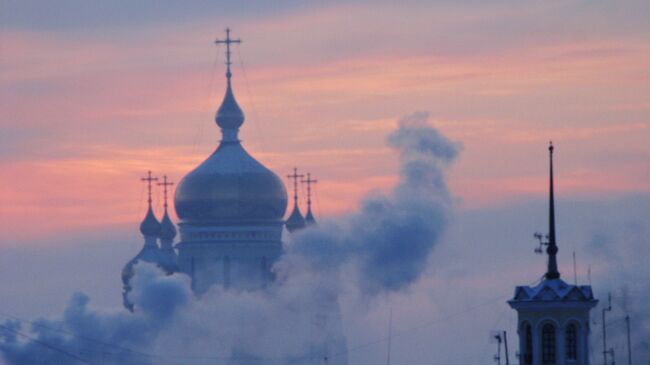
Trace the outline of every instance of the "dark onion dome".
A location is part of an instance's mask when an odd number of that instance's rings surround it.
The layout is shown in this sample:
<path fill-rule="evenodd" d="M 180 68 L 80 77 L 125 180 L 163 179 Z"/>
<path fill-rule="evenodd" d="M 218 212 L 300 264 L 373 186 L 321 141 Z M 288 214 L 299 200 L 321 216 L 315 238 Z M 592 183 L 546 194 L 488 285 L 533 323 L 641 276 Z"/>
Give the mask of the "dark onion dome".
<path fill-rule="evenodd" d="M 160 232 L 161 228 L 161 224 L 160 223 L 155 216 L 152 209 L 150 204 L 147 213 L 144 219 L 140 225 L 140 229 L 141 233 L 145 236 L 158 236 Z"/>
<path fill-rule="evenodd" d="M 306 225 L 312 225 L 316 224 L 316 221 L 312 213 L 311 209 L 308 209 L 308 211 L 305 217 L 305 221 Z"/>
<path fill-rule="evenodd" d="M 216 116 L 216 122 L 221 128 L 223 137 L 219 146 L 213 154 L 181 180 L 175 192 L 175 208 L 178 216 L 182 223 L 242 223 L 281 222 L 287 208 L 287 193 L 283 183 L 279 177 L 248 154 L 237 137 L 238 131 L 244 120 L 244 114 L 234 98 L 229 76 L 225 97 Z"/>
<path fill-rule="evenodd" d="M 289 232 L 293 232 L 305 228 L 306 224 L 305 220 L 302 215 L 300 211 L 298 206 L 296 205 L 293 210 L 291 214 L 287 220 L 285 224 L 286 227 Z"/>
<path fill-rule="evenodd" d="M 165 210 L 160 226 L 161 226 L 159 233 L 159 238 L 162 240 L 172 240 L 177 236 L 177 231 L 169 216 Z"/>

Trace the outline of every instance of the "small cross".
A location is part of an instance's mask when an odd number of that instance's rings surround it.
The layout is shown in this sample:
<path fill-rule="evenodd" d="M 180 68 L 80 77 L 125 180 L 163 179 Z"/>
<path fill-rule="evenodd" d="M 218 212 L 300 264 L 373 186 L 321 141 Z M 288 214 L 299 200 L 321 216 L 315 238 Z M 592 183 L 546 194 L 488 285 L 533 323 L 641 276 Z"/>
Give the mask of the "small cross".
<path fill-rule="evenodd" d="M 298 181 L 304 177 L 305 176 L 301 174 L 297 174 L 297 169 L 298 168 L 294 167 L 294 171 L 292 175 L 287 175 L 287 178 L 295 180 L 294 181 L 294 202 L 297 203 L 298 199 L 297 190 L 298 186 Z"/>
<path fill-rule="evenodd" d="M 167 194 L 168 192 L 167 187 L 175 184 L 172 182 L 168 182 L 167 180 L 167 176 L 165 175 L 163 175 L 163 182 L 161 183 L 157 183 L 158 186 L 163 186 L 164 196 L 164 208 L 166 213 L 168 206 L 167 199 L 168 195 Z"/>
<path fill-rule="evenodd" d="M 314 184 L 318 182 L 317 180 L 313 179 L 311 179 L 311 174 L 309 173 L 307 173 L 307 179 L 305 179 L 301 180 L 301 183 L 306 183 L 307 185 L 308 208 L 312 207 L 311 206 L 311 184 Z"/>
<path fill-rule="evenodd" d="M 241 43 L 241 39 L 231 39 L 230 36 L 230 28 L 226 28 L 226 39 L 224 40 L 217 39 L 214 44 L 225 44 L 226 46 L 226 59 L 227 71 L 226 75 L 229 80 L 231 76 L 230 66 L 231 64 L 231 54 L 230 45 L 234 43 L 235 44 L 239 44 Z"/>
<path fill-rule="evenodd" d="M 152 191 L 151 186 L 153 181 L 157 181 L 159 179 L 155 177 L 152 177 L 151 172 L 152 171 L 148 171 L 147 174 L 148 174 L 147 177 L 141 178 L 141 181 L 145 181 L 147 182 L 148 190 L 148 202 L 150 206 L 152 202 Z"/>

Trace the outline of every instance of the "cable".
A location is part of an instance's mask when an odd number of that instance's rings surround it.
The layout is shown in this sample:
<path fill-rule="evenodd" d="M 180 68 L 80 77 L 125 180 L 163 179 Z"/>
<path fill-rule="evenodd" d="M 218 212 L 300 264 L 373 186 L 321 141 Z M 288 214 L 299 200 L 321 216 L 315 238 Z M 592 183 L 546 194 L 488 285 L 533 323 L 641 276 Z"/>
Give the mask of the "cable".
<path fill-rule="evenodd" d="M 249 99 L 254 119 L 253 117 L 252 121 L 261 144 L 262 150 L 263 153 L 268 151 L 266 144 L 266 140 L 264 134 L 261 133 L 259 122 L 259 117 L 255 103 L 251 93 L 248 79 L 245 67 L 244 66 L 243 59 L 241 56 L 240 47 L 236 47 L 237 49 L 237 54 L 240 62 L 240 66 L 243 74 L 246 87 L 247 95 Z"/>
<path fill-rule="evenodd" d="M 49 349 L 62 353 L 83 363 L 93 365 L 95 364 L 70 352 L 47 343 L 34 338 L 4 325 L 0 325 L 0 328 L 25 338 L 31 341 Z"/>
<path fill-rule="evenodd" d="M 205 105 L 203 114 L 207 115 L 210 104 L 209 100 L 211 99 L 213 91 L 213 87 L 215 78 L 216 68 L 220 52 L 220 46 L 217 46 L 216 55 L 212 64 L 208 86 L 208 101 L 207 105 Z M 193 139 L 192 150 L 191 154 L 194 155 L 196 152 L 197 145 L 199 144 L 199 140 L 204 134 L 204 130 L 206 122 L 201 118 L 197 132 Z"/>

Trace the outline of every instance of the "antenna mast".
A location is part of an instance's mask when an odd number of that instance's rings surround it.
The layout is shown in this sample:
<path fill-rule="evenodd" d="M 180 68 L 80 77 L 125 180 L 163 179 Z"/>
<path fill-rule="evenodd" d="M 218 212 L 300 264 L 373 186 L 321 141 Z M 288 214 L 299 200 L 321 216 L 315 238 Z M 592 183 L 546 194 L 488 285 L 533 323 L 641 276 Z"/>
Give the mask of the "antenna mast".
<path fill-rule="evenodd" d="M 390 365 L 391 348 L 392 336 L 392 308 L 391 306 L 389 313 L 389 329 L 388 333 L 387 350 L 387 360 L 385 364 Z"/>

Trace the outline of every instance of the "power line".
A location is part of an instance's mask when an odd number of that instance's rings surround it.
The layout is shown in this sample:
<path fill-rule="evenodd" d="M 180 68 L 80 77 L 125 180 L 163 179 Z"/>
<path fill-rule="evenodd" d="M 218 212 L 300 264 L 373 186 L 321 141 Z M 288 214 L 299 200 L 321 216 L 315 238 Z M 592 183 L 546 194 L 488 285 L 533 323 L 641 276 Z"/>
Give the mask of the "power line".
<path fill-rule="evenodd" d="M 23 333 L 6 326 L 0 324 L 0 328 L 25 338 L 35 343 L 52 350 L 66 355 L 76 360 L 86 364 L 94 365 L 94 363 L 89 361 L 74 354 L 70 352 L 60 348 L 39 340 L 32 337 Z"/>

